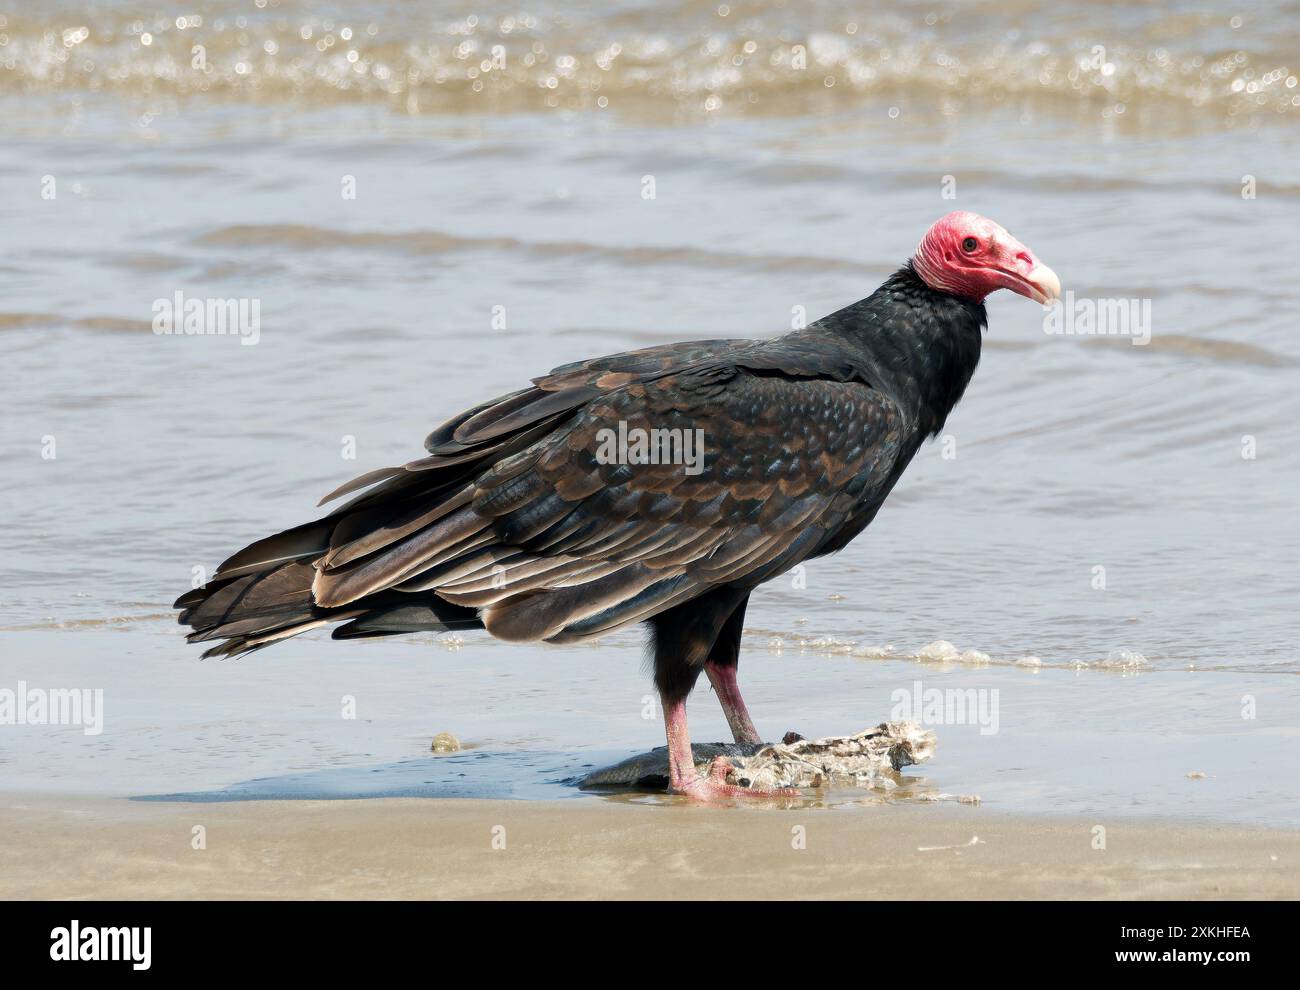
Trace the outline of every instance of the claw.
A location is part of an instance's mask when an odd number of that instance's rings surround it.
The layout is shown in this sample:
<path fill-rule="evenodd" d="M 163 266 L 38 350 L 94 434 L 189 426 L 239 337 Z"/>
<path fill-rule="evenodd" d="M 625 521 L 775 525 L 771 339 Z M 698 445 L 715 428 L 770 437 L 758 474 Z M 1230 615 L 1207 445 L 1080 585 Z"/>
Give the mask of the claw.
<path fill-rule="evenodd" d="M 761 799 L 785 799 L 802 797 L 799 790 L 791 788 L 765 790 L 736 785 L 727 783 L 727 775 L 733 768 L 730 760 L 723 756 L 717 756 L 711 762 L 707 775 L 698 777 L 673 790 L 692 800 L 705 803 L 734 798 Z"/>

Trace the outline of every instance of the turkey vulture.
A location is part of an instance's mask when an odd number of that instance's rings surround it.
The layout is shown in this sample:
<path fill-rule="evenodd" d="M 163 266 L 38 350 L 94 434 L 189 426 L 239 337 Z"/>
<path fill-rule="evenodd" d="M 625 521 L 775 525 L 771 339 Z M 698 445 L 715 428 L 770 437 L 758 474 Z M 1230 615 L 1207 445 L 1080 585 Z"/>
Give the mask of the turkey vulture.
<path fill-rule="evenodd" d="M 752 589 L 806 560 L 840 550 L 869 524 L 923 441 L 939 432 L 977 366 L 988 293 L 1003 287 L 1045 304 L 1059 296 L 1058 277 L 1000 225 L 972 213 L 955 211 L 930 227 L 913 257 L 870 296 L 793 333 L 767 340 L 717 339 L 657 346 L 561 366 L 525 388 L 466 410 L 430 433 L 420 460 L 362 475 L 321 500 L 355 496 L 324 517 L 255 542 L 226 560 L 208 584 L 181 596 L 175 604 L 193 642 L 217 642 L 204 656 L 236 656 L 333 622 L 336 640 L 420 631 L 483 628 L 502 640 L 572 643 L 645 621 L 652 637 L 656 686 L 663 702 L 672 790 L 703 801 L 751 791 L 725 784 L 725 761 L 699 776 L 692 760 L 684 702 L 702 670 L 713 685 L 737 742 L 759 742 L 735 680 L 745 611 Z"/>

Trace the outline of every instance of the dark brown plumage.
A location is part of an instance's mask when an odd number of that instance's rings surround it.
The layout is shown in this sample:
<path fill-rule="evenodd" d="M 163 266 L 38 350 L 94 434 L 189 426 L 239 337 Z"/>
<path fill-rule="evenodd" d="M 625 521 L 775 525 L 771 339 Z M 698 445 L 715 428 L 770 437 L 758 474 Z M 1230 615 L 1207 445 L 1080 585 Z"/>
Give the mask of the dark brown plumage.
<path fill-rule="evenodd" d="M 751 589 L 804 560 L 840 549 L 870 522 L 923 440 L 940 429 L 977 366 L 985 314 L 980 302 L 929 288 L 908 265 L 868 298 L 798 331 L 769 341 L 713 340 L 655 347 L 563 366 L 518 391 L 469 410 L 432 431 L 422 459 L 362 476 L 326 497 L 355 496 L 321 519 L 256 542 L 224 562 L 211 582 L 176 601 L 193 642 L 215 642 L 204 656 L 236 656 L 324 624 L 343 623 L 333 633 L 339 639 L 483 626 L 499 639 L 561 643 L 596 637 L 635 622 L 650 622 L 655 644 L 655 677 L 668 709 L 678 705 L 705 668 L 722 695 L 733 689 L 744 610 Z M 703 458 L 693 473 L 681 463 L 611 463 L 599 456 L 605 430 L 616 430 L 703 430 Z M 737 735 L 753 733 L 747 717 L 736 716 Z"/>

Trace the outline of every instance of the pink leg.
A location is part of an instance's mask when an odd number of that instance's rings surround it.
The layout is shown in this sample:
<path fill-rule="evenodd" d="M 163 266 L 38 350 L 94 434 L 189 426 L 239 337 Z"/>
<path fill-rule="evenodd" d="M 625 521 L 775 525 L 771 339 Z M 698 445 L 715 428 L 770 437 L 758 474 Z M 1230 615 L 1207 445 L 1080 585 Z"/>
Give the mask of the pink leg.
<path fill-rule="evenodd" d="M 762 742 L 753 724 L 738 687 L 737 676 L 737 667 L 733 665 L 722 666 L 710 661 L 705 665 L 705 671 L 714 689 L 736 742 L 757 744 Z"/>
<path fill-rule="evenodd" d="M 685 699 L 671 700 L 665 697 L 663 702 L 669 761 L 670 790 L 698 801 L 714 801 L 725 798 L 740 797 L 768 798 L 782 796 L 798 796 L 798 790 L 763 791 L 725 783 L 730 764 L 724 757 L 714 758 L 707 776 L 701 777 L 696 770 L 687 724 Z"/>

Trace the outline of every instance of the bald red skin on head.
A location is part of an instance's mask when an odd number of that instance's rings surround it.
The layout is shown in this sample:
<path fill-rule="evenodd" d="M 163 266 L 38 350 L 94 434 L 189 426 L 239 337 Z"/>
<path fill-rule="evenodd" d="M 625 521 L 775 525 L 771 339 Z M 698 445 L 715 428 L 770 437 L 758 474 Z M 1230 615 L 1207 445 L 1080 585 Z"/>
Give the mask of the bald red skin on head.
<path fill-rule="evenodd" d="M 994 221 L 971 212 L 957 211 L 948 214 L 932 225 L 922 240 L 912 260 L 917 275 L 932 289 L 975 302 L 982 302 L 989 293 L 1004 287 L 1041 303 L 1049 303 L 1059 295 L 1059 281 L 1052 270 L 1039 262 L 1030 250 Z"/>

